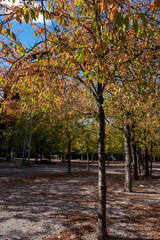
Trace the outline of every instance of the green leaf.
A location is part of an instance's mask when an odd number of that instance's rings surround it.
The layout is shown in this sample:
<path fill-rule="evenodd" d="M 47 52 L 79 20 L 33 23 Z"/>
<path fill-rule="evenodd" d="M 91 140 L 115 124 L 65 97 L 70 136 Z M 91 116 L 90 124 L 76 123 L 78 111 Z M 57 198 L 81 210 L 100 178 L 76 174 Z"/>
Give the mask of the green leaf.
<path fill-rule="evenodd" d="M 123 19 L 121 14 L 120 11 L 117 15 L 116 23 L 117 23 L 118 30 L 120 31 L 122 27 Z"/>
<path fill-rule="evenodd" d="M 61 16 L 59 22 L 60 25 L 62 25 L 64 20 L 64 18 L 65 17 Z"/>
<path fill-rule="evenodd" d="M 16 36 L 12 31 L 12 36 L 14 40 L 16 40 Z"/>
<path fill-rule="evenodd" d="M 137 36 L 138 37 L 141 31 L 142 30 L 138 29 Z"/>
<path fill-rule="evenodd" d="M 153 30 L 149 28 L 148 29 L 148 34 L 149 36 L 153 36 L 154 34 Z"/>
<path fill-rule="evenodd" d="M 144 13 L 143 13 L 139 11 L 136 12 L 136 13 L 144 23 L 147 19 L 147 18 Z"/>
<path fill-rule="evenodd" d="M 133 22 L 133 28 L 136 34 L 138 33 L 139 26 L 138 22 L 134 17 Z"/>
<path fill-rule="evenodd" d="M 83 54 L 81 52 L 77 58 L 77 62 L 81 62 L 83 57 Z"/>
<path fill-rule="evenodd" d="M 129 17 L 127 16 L 126 15 L 123 19 L 123 23 L 125 26 L 126 31 L 127 30 L 129 26 Z"/>
<path fill-rule="evenodd" d="M 24 16 L 24 18 L 26 23 L 29 23 L 29 13 L 27 9 Z"/>
<path fill-rule="evenodd" d="M 87 69 L 85 72 L 84 70 L 83 76 L 87 76 L 89 73 L 89 71 Z"/>
<path fill-rule="evenodd" d="M 11 35 L 11 30 L 9 29 L 7 29 L 7 34 L 10 35 Z"/>
<path fill-rule="evenodd" d="M 35 20 L 36 20 L 35 13 L 35 12 L 32 8 L 31 11 L 31 18 Z"/>

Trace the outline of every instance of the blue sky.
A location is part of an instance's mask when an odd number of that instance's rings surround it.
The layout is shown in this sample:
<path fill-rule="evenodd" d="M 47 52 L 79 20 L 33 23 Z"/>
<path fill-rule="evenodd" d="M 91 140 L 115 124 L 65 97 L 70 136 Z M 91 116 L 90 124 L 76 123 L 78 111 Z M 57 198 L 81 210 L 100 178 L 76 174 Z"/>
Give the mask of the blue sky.
<path fill-rule="evenodd" d="M 14 32 L 18 32 L 17 31 L 19 32 L 18 36 L 16 33 L 18 39 L 22 42 L 22 44 L 28 47 L 33 46 L 33 45 L 36 41 L 39 38 L 34 36 L 33 35 L 34 32 L 30 24 L 22 23 L 21 25 L 19 24 L 15 21 L 13 21 L 12 24 L 13 26 L 11 30 Z"/>
<path fill-rule="evenodd" d="M 12 22 L 12 26 L 13 26 L 11 29 L 14 33 L 18 33 L 18 37 L 17 34 L 16 34 L 17 38 L 21 41 L 23 45 L 27 46 L 29 48 L 34 45 L 35 42 L 38 41 L 38 35 L 37 37 L 33 36 L 34 31 L 33 30 L 31 25 L 24 22 L 21 23 L 23 24 L 19 24 L 17 21 L 13 20 Z M 9 6 L 13 6 L 11 5 L 17 6 L 15 5 L 23 4 L 23 0 L 15 0 L 15 2 L 14 4 L 12 0 L 2 0 L 1 4 L 7 4 Z M 43 18 L 42 14 L 40 14 L 38 19 L 37 19 L 36 23 L 41 25 L 42 27 L 43 22 Z M 49 24 L 48 20 L 47 23 Z"/>

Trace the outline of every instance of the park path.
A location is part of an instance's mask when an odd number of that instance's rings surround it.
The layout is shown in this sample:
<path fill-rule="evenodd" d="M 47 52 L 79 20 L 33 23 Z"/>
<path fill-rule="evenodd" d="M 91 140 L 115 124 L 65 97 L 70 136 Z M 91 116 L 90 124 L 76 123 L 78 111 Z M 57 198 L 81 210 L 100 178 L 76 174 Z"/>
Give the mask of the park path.
<path fill-rule="evenodd" d="M 0 186 L 1 190 L 0 199 L 0 240 L 12 240 L 16 239 L 27 240 L 43 240 L 47 239 L 58 240 L 96 240 L 97 206 L 97 180 L 96 165 L 92 165 L 90 173 L 86 173 L 84 164 L 75 163 L 72 176 L 66 176 L 67 166 L 58 164 L 51 166 L 28 167 L 0 166 Z M 107 225 L 108 231 L 112 238 L 117 240 L 126 239 L 150 239 L 155 240 L 160 239 L 159 229 L 160 223 L 159 209 L 160 205 L 160 180 L 157 174 L 160 176 L 160 165 L 156 165 L 154 170 L 157 177 L 152 180 L 142 180 L 134 182 L 134 192 L 130 194 L 123 192 L 123 173 L 124 169 L 122 164 L 117 163 L 110 166 L 107 170 L 107 184 L 108 188 L 107 199 Z"/>

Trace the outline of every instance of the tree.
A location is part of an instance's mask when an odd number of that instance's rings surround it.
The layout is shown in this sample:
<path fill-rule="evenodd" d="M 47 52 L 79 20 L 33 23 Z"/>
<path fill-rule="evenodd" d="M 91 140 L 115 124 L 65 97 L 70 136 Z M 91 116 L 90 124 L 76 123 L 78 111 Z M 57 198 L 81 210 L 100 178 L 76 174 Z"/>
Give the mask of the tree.
<path fill-rule="evenodd" d="M 133 160 L 134 179 L 138 179 L 137 172 L 136 150 L 136 146 L 140 140 L 140 135 L 141 130 L 146 132 L 152 132 L 151 136 L 156 135 L 156 129 L 159 125 L 157 121 L 159 118 L 156 112 L 157 106 L 159 105 L 158 92 L 159 85 L 157 71 L 157 64 L 153 65 L 153 59 L 154 58 L 150 57 L 150 66 L 148 69 L 149 63 L 147 65 L 142 61 L 138 62 L 142 64 L 139 70 L 134 66 L 134 70 L 133 75 L 126 73 L 127 78 L 131 82 L 120 84 L 119 86 L 114 84 L 110 85 L 106 98 L 105 107 L 109 121 L 114 127 L 118 127 L 122 129 L 123 124 L 125 120 L 124 128 L 124 132 L 126 156 L 126 162 L 129 162 L 126 165 L 126 175 L 130 176 L 130 177 L 126 177 L 126 180 L 130 178 L 130 180 L 126 182 L 125 186 L 130 186 L 127 191 L 131 191 L 131 158 L 131 156 Z M 148 142 L 150 146 L 151 137 L 149 141 L 145 137 L 144 143 Z M 151 118 L 153 123 L 157 123 L 157 125 L 152 124 L 150 121 Z M 131 142 L 132 144 L 132 156 L 131 155 Z M 154 116 L 154 119 L 158 119 L 153 121 L 152 116 Z M 142 130 L 142 124 L 144 129 Z M 143 80 L 141 79 L 143 75 Z M 149 124 L 147 123 L 149 119 Z M 156 109 L 153 107 L 156 106 Z"/>
<path fill-rule="evenodd" d="M 81 119 L 79 126 L 78 132 L 76 140 L 74 144 L 74 147 L 75 151 L 82 155 L 84 154 L 86 155 L 87 163 L 87 169 L 89 172 L 90 164 L 90 153 L 92 153 L 92 154 L 96 152 L 97 154 L 97 135 L 96 123 L 94 119 L 92 118 L 86 119 L 87 117 L 82 114 Z"/>
<path fill-rule="evenodd" d="M 106 87 L 112 83 L 116 83 L 127 81 L 122 77 L 125 70 L 129 71 L 134 62 L 149 51 L 151 53 L 159 48 L 157 45 L 153 47 L 149 38 L 151 35 L 153 39 L 156 35 L 158 42 L 157 31 L 152 31 L 151 27 L 156 29 L 157 21 L 155 18 L 157 11 L 157 1 L 153 4 L 148 5 L 138 1 L 133 3 L 121 1 L 122 2 L 106 1 L 76 1 L 61 0 L 61 1 L 48 2 L 48 8 L 44 9 L 43 2 L 41 7 L 28 2 L 23 7 L 21 12 L 19 7 L 18 12 L 14 9 L 14 15 L 10 13 L 8 17 L 18 16 L 17 20 L 21 22 L 23 16 L 26 22 L 33 21 L 41 12 L 45 18 L 54 20 L 53 29 L 35 29 L 35 34 L 45 35 L 45 39 L 39 48 L 37 44 L 29 52 L 24 49 L 18 50 L 25 54 L 18 61 L 14 61 L 15 68 L 13 72 L 19 70 L 18 77 L 23 73 L 28 77 L 29 74 L 35 74 L 37 71 L 49 76 L 50 81 L 54 81 L 55 84 L 62 84 L 64 87 L 66 82 L 74 85 L 81 84 L 81 89 L 87 89 L 93 95 L 97 109 L 98 143 L 98 194 L 99 198 L 98 203 L 98 239 L 103 240 L 107 238 L 106 223 L 106 198 L 105 153 L 105 128 L 104 95 Z M 48 60 L 42 65 L 42 58 Z M 28 75 L 28 68 L 30 71 Z"/>

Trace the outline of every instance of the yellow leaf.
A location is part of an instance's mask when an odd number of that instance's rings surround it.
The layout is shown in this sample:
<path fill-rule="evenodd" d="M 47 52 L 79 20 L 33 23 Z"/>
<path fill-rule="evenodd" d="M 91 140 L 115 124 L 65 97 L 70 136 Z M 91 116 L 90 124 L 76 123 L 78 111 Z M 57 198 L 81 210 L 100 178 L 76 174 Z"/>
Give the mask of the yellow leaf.
<path fill-rule="evenodd" d="M 50 10 L 52 6 L 51 1 L 47 0 L 48 5 L 49 9 Z"/>
<path fill-rule="evenodd" d="M 88 65 L 87 67 L 90 72 L 91 69 L 91 65 Z"/>

